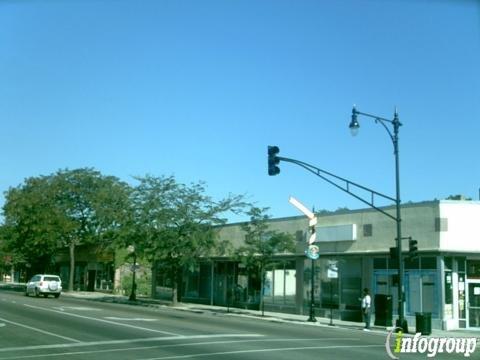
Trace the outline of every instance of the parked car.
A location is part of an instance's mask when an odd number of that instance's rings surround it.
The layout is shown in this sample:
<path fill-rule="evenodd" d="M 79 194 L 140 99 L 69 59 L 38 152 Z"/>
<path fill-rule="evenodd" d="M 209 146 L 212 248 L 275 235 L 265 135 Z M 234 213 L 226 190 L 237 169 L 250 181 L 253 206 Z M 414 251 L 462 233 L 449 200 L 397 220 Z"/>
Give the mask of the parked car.
<path fill-rule="evenodd" d="M 37 296 L 43 295 L 44 297 L 48 297 L 48 295 L 54 295 L 57 299 L 60 295 L 62 290 L 61 281 L 60 277 L 56 275 L 38 274 L 32 277 L 27 284 L 25 294 L 26 296 L 33 295 Z"/>

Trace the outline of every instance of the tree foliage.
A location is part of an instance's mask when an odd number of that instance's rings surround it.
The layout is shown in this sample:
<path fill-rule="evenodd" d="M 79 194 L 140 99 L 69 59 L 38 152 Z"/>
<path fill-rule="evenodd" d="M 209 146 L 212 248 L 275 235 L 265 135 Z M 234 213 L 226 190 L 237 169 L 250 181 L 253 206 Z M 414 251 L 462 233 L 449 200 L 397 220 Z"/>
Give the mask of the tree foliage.
<path fill-rule="evenodd" d="M 10 188 L 6 193 L 6 200 L 3 208 L 5 220 L 2 231 L 4 249 L 12 256 L 12 263 L 20 267 L 25 266 L 31 268 L 34 272 L 48 269 L 53 260 L 57 247 L 57 217 L 51 202 L 51 177 L 43 176 L 39 177 L 26 179 L 24 183 L 14 188 Z"/>
<path fill-rule="evenodd" d="M 70 263 L 69 290 L 73 289 L 75 261 L 75 248 L 80 245 L 95 244 L 106 247 L 113 243 L 125 217 L 124 212 L 129 203 L 128 193 L 128 185 L 111 176 L 105 176 L 93 169 L 78 169 L 57 172 L 53 177 L 52 186 L 54 195 L 52 200 L 58 214 L 60 223 L 58 239 L 63 247 L 69 247 Z"/>
<path fill-rule="evenodd" d="M 92 244 L 105 248 L 112 248 L 134 246 L 135 257 L 145 258 L 151 262 L 160 262 L 170 278 L 174 291 L 174 302 L 178 281 L 184 267 L 192 267 L 195 260 L 224 252 L 228 245 L 219 241 L 216 227 L 226 222 L 225 214 L 230 211 L 241 212 L 245 204 L 242 196 L 229 195 L 221 200 L 215 200 L 206 194 L 205 183 L 180 184 L 174 177 L 160 177 L 148 176 L 136 178 L 138 185 L 131 187 L 114 177 L 106 176 L 90 168 L 72 170 L 61 170 L 48 176 L 32 177 L 17 187 L 8 190 L 4 207 L 5 223 L 0 234 L 6 249 L 13 254 L 13 261 L 18 265 L 31 266 L 32 272 L 42 272 L 48 270 L 48 264 L 54 264 L 54 260 L 59 251 L 69 249 L 70 261 L 70 273 L 68 288 L 73 289 L 75 262 L 75 250 L 78 246 Z"/>
<path fill-rule="evenodd" d="M 75 261 L 75 248 L 80 245 L 91 244 L 106 246 L 112 243 L 121 225 L 125 210 L 128 206 L 128 186 L 114 177 L 104 176 L 98 171 L 88 168 L 71 170 L 61 170 L 52 175 L 28 178 L 24 183 L 7 191 L 4 209 L 7 248 L 14 252 L 17 263 L 29 264 L 34 272 L 49 270 L 44 264 L 52 264 L 55 256 L 59 249 L 68 248 L 70 256 L 70 273 L 68 289 L 73 289 Z"/>
<path fill-rule="evenodd" d="M 460 194 L 455 194 L 457 195 L 450 195 L 445 199 L 448 200 L 457 200 L 470 201 L 473 199 L 470 197 L 468 197 L 464 195 Z"/>
<path fill-rule="evenodd" d="M 182 269 L 193 265 L 196 259 L 206 257 L 219 250 L 220 244 L 216 235 L 215 226 L 223 224 L 227 221 L 221 216 L 230 211 L 237 212 L 243 207 L 242 196 L 236 196 L 230 195 L 223 199 L 216 201 L 206 194 L 206 189 L 204 183 L 196 183 L 188 185 L 178 183 L 174 177 L 159 177 L 147 176 L 137 178 L 139 183 L 132 192 L 132 220 L 128 229 L 128 235 L 125 239 L 133 242 L 139 254 L 146 257 L 153 263 L 158 261 L 167 273 L 173 285 L 173 302 L 177 300 L 177 292 L 178 282 Z"/>

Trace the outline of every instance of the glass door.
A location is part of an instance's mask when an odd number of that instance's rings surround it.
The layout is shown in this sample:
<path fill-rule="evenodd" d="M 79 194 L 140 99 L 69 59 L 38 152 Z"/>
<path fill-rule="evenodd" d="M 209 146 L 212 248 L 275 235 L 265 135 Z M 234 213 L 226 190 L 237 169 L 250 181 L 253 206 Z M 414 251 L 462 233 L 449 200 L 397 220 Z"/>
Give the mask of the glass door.
<path fill-rule="evenodd" d="M 467 308 L 468 328 L 480 328 L 480 281 L 477 280 L 473 282 L 468 282 L 468 297 Z"/>

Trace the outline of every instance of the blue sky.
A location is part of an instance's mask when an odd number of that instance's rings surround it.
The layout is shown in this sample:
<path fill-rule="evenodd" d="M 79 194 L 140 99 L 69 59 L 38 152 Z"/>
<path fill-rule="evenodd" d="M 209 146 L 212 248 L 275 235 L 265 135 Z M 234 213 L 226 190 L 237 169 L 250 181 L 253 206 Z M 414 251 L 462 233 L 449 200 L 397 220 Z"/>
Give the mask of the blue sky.
<path fill-rule="evenodd" d="M 64 168 L 93 167 L 102 172 L 133 183 L 133 175 L 174 175 L 183 183 L 206 181 L 209 194 L 218 199 L 230 193 L 246 195 L 260 206 L 270 207 L 270 215 L 277 217 L 300 214 L 287 202 L 290 195 L 317 209 L 362 208 L 363 204 L 296 166 L 282 162 L 280 176 L 267 176 L 267 145 L 278 145 L 282 156 L 299 159 L 389 195 L 394 195 L 394 150 L 385 130 L 369 118 L 360 118 L 360 134 L 353 139 L 348 128 L 353 103 L 361 111 L 391 118 L 396 105 L 403 125 L 400 130 L 401 201 L 441 199 L 455 193 L 478 199 L 480 180 L 478 163 L 480 120 L 480 4 L 469 0 L 310 0 L 163 0 L 159 1 L 93 0 L 0 1 L 0 192 L 21 184 L 26 177 L 50 174 Z M 231 221 L 243 220 L 232 216 Z"/>

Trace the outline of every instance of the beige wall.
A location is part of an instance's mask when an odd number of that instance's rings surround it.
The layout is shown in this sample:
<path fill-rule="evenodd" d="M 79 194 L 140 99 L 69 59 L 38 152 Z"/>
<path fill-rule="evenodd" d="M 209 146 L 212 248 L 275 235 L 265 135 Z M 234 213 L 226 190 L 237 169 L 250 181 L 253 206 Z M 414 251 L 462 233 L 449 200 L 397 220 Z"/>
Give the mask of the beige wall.
<path fill-rule="evenodd" d="M 306 217 L 290 217 L 292 218 L 271 219 L 268 230 L 272 230 L 281 232 L 292 233 L 295 237 L 296 231 L 305 231 L 308 227 L 308 221 Z M 235 248 L 242 246 L 245 238 L 245 232 L 241 228 L 241 223 L 236 223 L 234 224 L 229 224 L 224 226 L 219 229 L 219 236 L 220 240 L 227 240 L 231 241 Z"/>
<path fill-rule="evenodd" d="M 402 219 L 402 237 L 410 236 L 418 241 L 418 251 L 435 251 L 480 252 L 480 202 L 470 201 L 451 201 L 443 200 L 418 203 L 404 204 L 401 211 Z M 326 215 L 319 215 L 317 229 L 323 226 L 331 226 L 357 224 L 357 239 L 352 241 L 328 241 L 316 242 L 322 254 L 344 253 L 349 254 L 388 253 L 390 247 L 395 246 L 396 230 L 396 221 L 373 209 L 360 209 L 362 210 L 343 211 Z M 302 216 L 288 218 L 274 219 L 270 221 L 270 229 L 291 233 L 295 235 L 297 231 L 308 232 L 308 219 Z M 220 228 L 220 238 L 230 240 L 237 247 L 242 244 L 245 235 L 239 224 L 231 224 Z M 437 231 L 435 224 L 437 218 L 446 218 L 448 225 L 447 231 Z M 363 227 L 367 224 L 372 224 L 372 236 L 364 236 Z M 382 208 L 395 217 L 395 206 Z M 305 245 L 301 243 L 298 247 L 298 254 L 303 253 Z M 403 247 L 404 251 L 408 250 L 408 240 L 403 240 Z"/>

